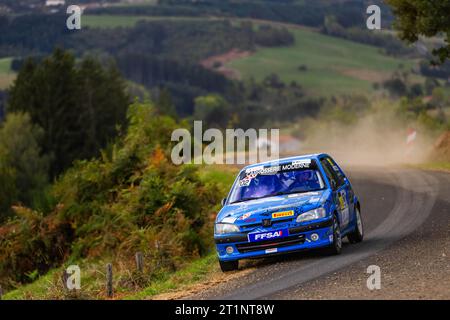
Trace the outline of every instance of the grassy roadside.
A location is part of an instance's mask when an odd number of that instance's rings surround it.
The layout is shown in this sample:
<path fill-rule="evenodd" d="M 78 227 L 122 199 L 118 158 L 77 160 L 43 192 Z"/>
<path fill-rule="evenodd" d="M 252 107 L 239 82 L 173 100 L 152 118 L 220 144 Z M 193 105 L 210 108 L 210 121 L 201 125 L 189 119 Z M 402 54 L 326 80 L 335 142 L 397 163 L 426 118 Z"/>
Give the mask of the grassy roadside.
<path fill-rule="evenodd" d="M 150 299 L 155 296 L 182 290 L 186 287 L 203 281 L 219 270 L 214 250 L 212 246 L 210 252 L 202 257 L 186 262 L 175 271 L 167 270 L 151 277 L 147 277 L 145 266 L 143 275 L 136 273 L 133 259 L 129 261 L 118 258 L 103 257 L 99 260 L 89 261 L 71 261 L 63 266 L 56 268 L 41 276 L 37 276 L 32 283 L 20 286 L 4 295 L 3 299 L 7 300 L 38 299 L 105 299 L 105 267 L 107 263 L 113 263 L 114 285 L 114 299 Z M 210 165 L 202 167 L 199 171 L 200 179 L 207 183 L 211 181 L 217 183 L 221 194 L 225 196 L 234 180 L 238 169 L 235 167 Z M 69 264 L 78 265 L 81 271 L 81 290 L 75 293 L 63 291 L 62 275 L 64 270 Z"/>
<path fill-rule="evenodd" d="M 450 173 L 450 162 L 427 162 L 425 163 L 413 165 L 413 167 L 420 169 L 434 171 L 439 171 L 446 172 Z"/>
<path fill-rule="evenodd" d="M 14 290 L 7 293 L 3 296 L 3 300 L 38 300 L 71 299 L 105 299 L 105 282 L 104 267 L 107 261 L 92 263 L 83 262 L 79 263 L 81 271 L 81 290 L 73 293 L 64 291 L 62 287 L 61 275 L 63 271 L 63 267 L 55 269 L 40 277 L 30 284 L 24 285 Z M 188 263 L 182 268 L 173 273 L 169 273 L 161 274 L 147 286 L 131 288 L 123 284 L 123 280 L 127 274 L 127 270 L 121 270 L 115 275 L 114 286 L 114 295 L 113 299 L 122 299 L 133 300 L 150 299 L 156 295 L 179 291 L 186 287 L 205 280 L 212 274 L 219 271 L 215 253 L 213 252 L 203 257 Z"/>
<path fill-rule="evenodd" d="M 122 297 L 127 300 L 135 300 L 150 299 L 157 295 L 169 293 L 182 290 L 182 289 L 205 280 L 215 272 L 219 271 L 217 260 L 215 253 L 212 253 L 204 257 L 194 261 L 182 269 L 170 275 L 167 275 L 163 278 L 159 279 L 140 291 L 133 294 Z"/>

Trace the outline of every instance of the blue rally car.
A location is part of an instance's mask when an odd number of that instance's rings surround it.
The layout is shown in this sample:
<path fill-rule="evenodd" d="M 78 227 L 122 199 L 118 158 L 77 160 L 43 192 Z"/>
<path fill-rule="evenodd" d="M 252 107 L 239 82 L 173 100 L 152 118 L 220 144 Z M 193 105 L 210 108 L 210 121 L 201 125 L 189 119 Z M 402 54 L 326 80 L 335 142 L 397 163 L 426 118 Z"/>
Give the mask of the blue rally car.
<path fill-rule="evenodd" d="M 341 169 L 328 154 L 316 154 L 287 158 L 248 166 L 241 170 L 226 199 L 222 201 L 223 207 L 216 217 L 214 237 L 219 260 L 222 271 L 231 271 L 237 269 L 239 260 L 314 248 L 323 248 L 331 254 L 339 254 L 342 247 L 342 238 L 346 236 L 351 243 L 361 242 L 363 238 L 363 226 L 358 199 L 353 190 L 350 182 Z"/>

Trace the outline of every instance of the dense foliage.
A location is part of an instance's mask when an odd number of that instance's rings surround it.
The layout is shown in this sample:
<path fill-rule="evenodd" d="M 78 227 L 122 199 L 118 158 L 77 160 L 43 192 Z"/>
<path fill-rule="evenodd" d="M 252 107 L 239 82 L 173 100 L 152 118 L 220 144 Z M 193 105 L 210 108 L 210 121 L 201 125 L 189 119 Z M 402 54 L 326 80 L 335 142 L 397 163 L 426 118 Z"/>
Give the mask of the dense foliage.
<path fill-rule="evenodd" d="M 29 59 L 24 63 L 10 91 L 8 102 L 8 111 L 13 112 L 21 111 L 29 113 L 33 122 L 41 127 L 44 131 L 42 146 L 43 152 L 51 157 L 51 176 L 55 176 L 71 165 L 73 160 L 87 158 L 98 155 L 99 149 L 114 138 L 117 132 L 117 126 L 125 123 L 125 116 L 129 98 L 125 91 L 125 84 L 117 70 L 112 64 L 105 68 L 97 61 L 88 57 L 76 65 L 74 56 L 57 48 L 51 56 L 39 62 Z"/>
<path fill-rule="evenodd" d="M 326 15 L 333 14 L 338 18 L 339 22 L 346 27 L 360 25 L 366 19 L 365 10 L 368 5 L 363 1 L 350 0 L 348 1 L 317 1 L 273 0 L 244 0 L 236 1 L 212 0 L 196 1 L 174 0 L 160 0 L 158 6 L 150 6 L 138 5 L 123 7 L 116 7 L 98 8 L 87 11 L 90 13 L 101 14 L 114 14 L 180 16 L 224 16 L 277 21 L 317 27 L 321 25 Z M 370 1 L 370 4 L 376 4 L 380 5 L 385 13 L 384 18 L 387 24 L 391 19 L 389 11 L 382 1 Z"/>
<path fill-rule="evenodd" d="M 87 51 L 100 51 L 115 56 L 128 53 L 136 53 L 159 56 L 164 58 L 195 62 L 215 54 L 220 54 L 232 49 L 251 50 L 257 45 L 274 46 L 293 44 L 293 36 L 284 28 L 265 27 L 261 30 L 255 29 L 251 23 L 244 23 L 240 25 L 235 25 L 228 21 L 140 21 L 134 27 L 122 28 L 99 29 L 86 27 L 76 32 L 70 32 L 65 27 L 66 16 L 57 14 L 53 15 L 38 14 L 34 15 L 23 15 L 16 17 L 0 16 L 0 29 L 9 31 L 0 33 L 0 56 L 20 56 L 49 54 L 56 45 L 69 49 L 73 49 L 77 55 L 81 55 Z"/>
<path fill-rule="evenodd" d="M 70 33 L 65 26 L 65 22 L 67 18 L 65 15 L 28 14 L 26 15 L 20 15 L 16 17 L 4 15 L 0 15 L 0 30 L 2 30 L 0 34 L 0 56 L 25 56 L 33 54 L 49 53 L 58 45 L 64 45 L 71 37 Z M 8 32 L 3 32 L 5 29 Z"/>
<path fill-rule="evenodd" d="M 401 38 L 410 42 L 416 42 L 421 35 L 431 37 L 442 34 L 444 35 L 445 44 L 439 48 L 434 50 L 434 53 L 441 62 L 443 62 L 450 57 L 450 0 L 429 1 L 417 0 L 386 0 L 391 7 L 396 18 L 395 26 L 401 32 Z"/>
<path fill-rule="evenodd" d="M 233 86 L 232 82 L 220 74 L 204 68 L 197 64 L 182 63 L 176 60 L 166 59 L 161 58 L 150 55 L 129 53 L 121 55 L 117 58 L 118 66 L 125 77 L 148 88 L 162 86 L 171 88 L 172 95 L 181 100 L 176 102 L 178 114 L 181 116 L 191 115 L 193 111 L 193 101 L 197 95 L 204 94 L 208 92 L 215 92 L 223 94 Z M 183 88 L 188 95 L 183 100 L 183 94 L 178 91 Z"/>
<path fill-rule="evenodd" d="M 400 55 L 412 55 L 416 52 L 413 48 L 406 46 L 403 42 L 393 35 L 389 34 L 375 32 L 368 30 L 364 27 L 358 26 L 346 28 L 341 25 L 337 20 L 335 16 L 326 16 L 321 31 L 321 32 L 328 35 L 345 39 L 382 48 L 387 54 L 399 56 Z"/>
<path fill-rule="evenodd" d="M 3 120 L 5 113 L 6 99 L 7 101 L 7 95 L 5 91 L 0 90 L 0 123 Z"/>
<path fill-rule="evenodd" d="M 421 74 L 426 75 L 424 76 L 438 78 L 446 80 L 450 78 L 450 61 L 446 61 L 445 63 L 438 65 L 433 65 L 428 62 L 430 61 L 422 61 L 420 64 L 420 68 Z"/>
<path fill-rule="evenodd" d="M 39 127 L 31 123 L 30 115 L 20 113 L 16 114 L 10 113 L 0 127 L 0 223 L 4 221 L 7 217 L 11 215 L 11 205 L 18 202 L 28 205 L 39 206 L 42 201 L 42 189 L 46 187 L 48 178 L 48 157 L 42 155 L 40 145 L 43 135 L 43 130 Z"/>
<path fill-rule="evenodd" d="M 16 217 L 0 228 L 0 277 L 2 283 L 29 280 L 27 274 L 34 272 L 41 274 L 69 259 L 91 258 L 109 256 L 131 257 L 136 251 L 142 251 L 154 263 L 151 267 L 152 273 L 162 269 L 172 270 L 185 260 L 206 253 L 211 244 L 210 234 L 214 215 L 214 207 L 219 201 L 220 193 L 214 184 L 201 182 L 194 166 L 174 166 L 170 160 L 171 144 L 169 140 L 172 131 L 180 126 L 170 117 L 158 115 L 150 104 L 135 104 L 130 106 L 128 115 L 129 125 L 127 132 L 117 143 L 102 152 L 102 158 L 79 161 L 59 179 L 51 191 L 58 204 L 48 212 L 40 212 L 22 207 L 15 207 Z"/>

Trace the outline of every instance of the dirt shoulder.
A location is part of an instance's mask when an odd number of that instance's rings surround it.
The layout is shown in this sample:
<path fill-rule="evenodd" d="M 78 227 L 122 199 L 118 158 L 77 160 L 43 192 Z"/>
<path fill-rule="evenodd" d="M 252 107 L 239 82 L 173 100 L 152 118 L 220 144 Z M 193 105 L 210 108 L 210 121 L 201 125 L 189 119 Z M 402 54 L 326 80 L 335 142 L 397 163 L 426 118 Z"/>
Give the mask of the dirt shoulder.
<path fill-rule="evenodd" d="M 273 297 L 277 299 L 450 299 L 450 195 L 448 188 L 441 188 L 439 200 L 435 205 L 432 215 L 420 228 L 405 238 L 373 256 L 344 269 L 282 292 Z M 368 290 L 366 283 L 369 276 L 366 272 L 369 265 L 376 265 L 380 267 L 381 273 L 381 290 Z M 448 186 L 450 182 L 450 175 L 442 176 L 442 173 L 439 177 L 442 186 Z"/>

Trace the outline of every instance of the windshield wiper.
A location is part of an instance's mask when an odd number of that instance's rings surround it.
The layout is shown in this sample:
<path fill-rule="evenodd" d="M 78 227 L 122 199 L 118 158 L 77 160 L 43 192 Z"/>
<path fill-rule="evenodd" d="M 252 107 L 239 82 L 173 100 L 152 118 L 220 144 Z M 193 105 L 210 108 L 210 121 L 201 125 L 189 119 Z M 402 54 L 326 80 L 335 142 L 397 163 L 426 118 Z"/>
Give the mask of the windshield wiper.
<path fill-rule="evenodd" d="M 301 193 L 305 193 L 319 191 L 322 189 L 318 189 L 316 190 L 299 191 L 298 191 L 281 192 L 281 191 L 276 193 L 270 196 L 288 195 L 291 194 Z"/>
<path fill-rule="evenodd" d="M 262 197 L 248 197 L 246 198 L 240 198 L 242 199 L 229 203 L 232 204 L 242 202 L 252 200 L 259 199 Z"/>
<path fill-rule="evenodd" d="M 242 199 L 229 203 L 232 204 L 247 201 L 251 200 L 260 199 L 264 198 L 277 196 L 281 195 L 285 195 L 299 193 L 305 193 L 319 191 L 323 189 L 315 189 L 317 190 L 298 191 L 282 192 L 278 192 L 271 194 L 259 197 L 252 197 L 242 198 Z"/>

